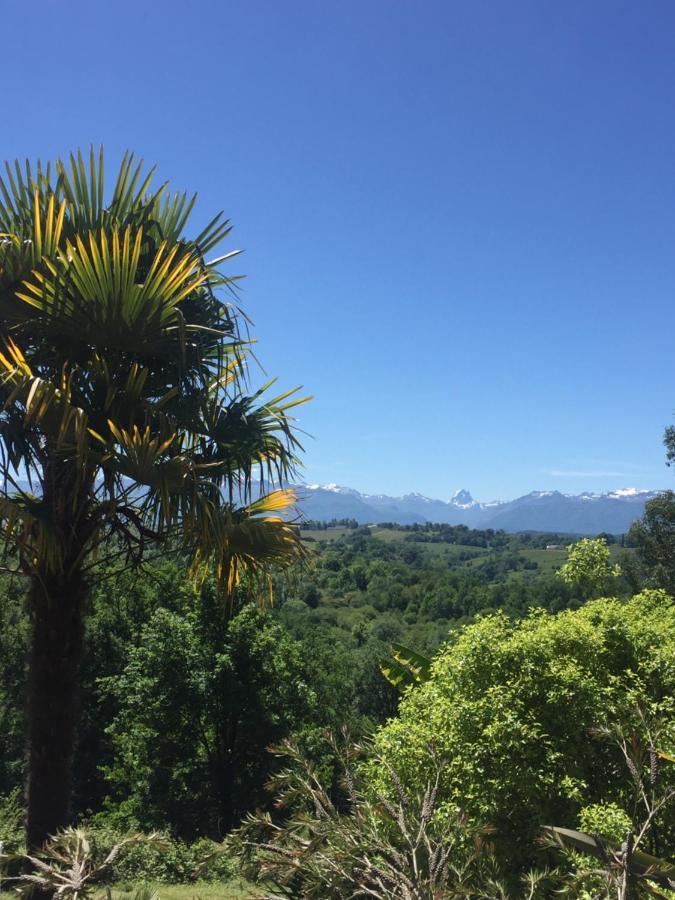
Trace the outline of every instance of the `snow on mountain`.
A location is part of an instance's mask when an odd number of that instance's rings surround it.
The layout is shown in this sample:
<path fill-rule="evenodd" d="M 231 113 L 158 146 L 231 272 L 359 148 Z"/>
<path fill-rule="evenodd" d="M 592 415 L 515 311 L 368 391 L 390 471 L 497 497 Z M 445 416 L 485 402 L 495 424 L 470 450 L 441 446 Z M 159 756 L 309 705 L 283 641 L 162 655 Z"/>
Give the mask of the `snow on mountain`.
<path fill-rule="evenodd" d="M 460 489 L 452 496 L 450 503 L 454 506 L 460 509 L 468 509 L 478 505 L 472 496 L 470 492 L 464 489 Z"/>
<path fill-rule="evenodd" d="M 354 519 L 361 524 L 368 524 L 387 521 L 402 524 L 413 524 L 427 521 L 426 517 L 399 508 L 396 499 L 384 496 L 378 497 L 364 495 L 353 489 L 330 483 L 328 484 L 308 484 L 295 486 L 298 497 L 298 506 L 305 519 L 320 521 L 330 521 L 334 519 Z"/>
<path fill-rule="evenodd" d="M 357 496 L 361 496 L 357 490 L 347 487 L 341 486 L 335 483 L 329 483 L 323 484 L 315 483 L 313 484 L 304 484 L 299 486 L 301 490 L 305 489 L 314 491 L 319 490 L 327 491 L 335 493 Z"/>
<path fill-rule="evenodd" d="M 624 488 L 609 493 L 607 496 L 619 499 L 638 499 L 655 493 L 654 491 L 642 490 L 635 488 Z"/>
<path fill-rule="evenodd" d="M 630 488 L 624 488 L 601 494 L 587 492 L 579 495 L 567 495 L 557 491 L 535 491 L 510 501 L 477 502 L 467 489 L 458 490 L 448 502 L 413 493 L 400 497 L 364 494 L 350 488 L 330 483 L 302 485 L 298 487 L 300 508 L 307 519 L 326 520 L 337 518 L 354 518 L 360 523 L 396 522 L 402 524 L 433 522 L 480 528 L 492 528 L 510 531 L 553 531 L 573 534 L 622 533 L 627 531 L 633 521 L 642 515 L 645 503 L 659 492 Z"/>

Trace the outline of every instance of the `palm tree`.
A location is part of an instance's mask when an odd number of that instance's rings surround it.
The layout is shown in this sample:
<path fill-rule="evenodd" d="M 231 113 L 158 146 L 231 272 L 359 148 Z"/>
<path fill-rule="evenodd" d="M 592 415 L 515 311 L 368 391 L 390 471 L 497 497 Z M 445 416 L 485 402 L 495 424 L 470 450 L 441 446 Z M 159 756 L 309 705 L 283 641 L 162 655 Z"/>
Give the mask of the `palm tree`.
<path fill-rule="evenodd" d="M 228 235 L 231 226 L 219 214 L 193 239 L 183 233 L 196 198 L 150 187 L 153 172 L 125 154 L 110 196 L 105 193 L 103 153 L 79 154 L 49 166 L 6 165 L 6 177 L 0 178 L 0 531 L 5 539 L 5 569 L 28 577 L 32 630 L 28 685 L 28 845 L 35 848 L 69 821 L 72 765 L 77 730 L 79 669 L 89 584 L 102 564 L 140 565 L 151 548 L 184 553 L 193 578 L 214 570 L 227 606 L 242 576 L 260 588 L 274 567 L 288 565 L 304 555 L 297 532 L 287 514 L 295 498 L 283 485 L 297 463 L 298 444 L 289 410 L 303 401 L 294 390 L 267 399 L 272 381 L 256 392 L 248 388 L 247 369 L 251 342 L 242 337 L 243 313 L 218 295 L 227 290 L 231 298 L 237 284 L 219 270 L 237 251 L 206 261 L 215 245 Z"/>

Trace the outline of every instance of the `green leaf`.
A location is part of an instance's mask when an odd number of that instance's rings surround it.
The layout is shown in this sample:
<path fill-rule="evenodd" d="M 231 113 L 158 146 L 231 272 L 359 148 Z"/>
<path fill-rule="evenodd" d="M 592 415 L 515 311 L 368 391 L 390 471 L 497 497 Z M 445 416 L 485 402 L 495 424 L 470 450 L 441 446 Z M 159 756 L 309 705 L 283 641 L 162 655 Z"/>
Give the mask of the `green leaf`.
<path fill-rule="evenodd" d="M 555 826 L 545 826 L 544 833 L 555 839 L 562 844 L 579 852 L 591 855 L 603 861 L 620 851 L 620 847 L 617 842 L 582 832 Z M 634 850 L 632 858 L 632 872 L 650 879 L 666 887 L 672 886 L 671 882 L 675 877 L 675 865 L 639 850 Z"/>
<path fill-rule="evenodd" d="M 380 668 L 383 674 L 394 686 L 401 688 L 409 685 L 422 683 L 429 680 L 432 659 L 401 644 L 393 643 L 390 647 L 391 658 L 380 660 Z"/>

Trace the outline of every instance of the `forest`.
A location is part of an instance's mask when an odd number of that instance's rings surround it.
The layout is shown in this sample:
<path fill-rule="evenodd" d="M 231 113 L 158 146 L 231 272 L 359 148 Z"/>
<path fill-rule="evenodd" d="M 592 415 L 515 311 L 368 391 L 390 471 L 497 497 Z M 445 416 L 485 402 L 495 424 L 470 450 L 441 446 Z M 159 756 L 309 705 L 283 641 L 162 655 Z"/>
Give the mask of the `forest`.
<path fill-rule="evenodd" d="M 485 890 L 490 878 L 520 897 L 519 878 L 535 877 L 542 898 L 560 884 L 546 871 L 556 853 L 537 844 L 544 824 L 584 828 L 618 839 L 631 820 L 631 777 L 609 735 L 600 740 L 592 729 L 630 729 L 630 740 L 656 740 L 669 749 L 672 663 L 672 602 L 661 590 L 672 576 L 653 564 L 654 541 L 663 549 L 663 536 L 654 529 L 654 512 L 675 511 L 675 496 L 664 495 L 628 536 L 604 536 L 574 544 L 569 536 L 471 531 L 463 526 L 309 526 L 301 530 L 311 558 L 275 580 L 275 606 L 260 609 L 245 596 L 228 615 L 212 579 L 195 591 L 180 560 L 150 559 L 139 572 L 102 569 L 91 597 L 82 670 L 82 724 L 75 763 L 74 806 L 76 820 L 102 854 L 130 834 L 160 834 L 162 843 L 133 846 L 106 875 L 110 883 L 190 883 L 202 860 L 224 846 L 199 873 L 199 881 L 230 885 L 221 896 L 237 896 L 231 879 L 264 871 L 277 878 L 271 863 L 241 850 L 242 832 L 274 810 L 274 786 L 288 761 L 326 780 L 328 796 L 346 819 L 339 773 L 351 747 L 361 747 L 356 769 L 369 797 L 400 784 L 411 798 L 424 790 L 441 757 L 445 758 L 433 826 L 454 839 L 479 825 L 494 829 L 476 861 L 459 851 L 472 890 Z M 0 710 L 3 739 L 0 749 L 0 835 L 6 855 L 23 847 L 24 720 L 29 620 L 21 583 L 4 575 L 0 613 Z M 383 673 L 393 644 L 434 659 L 429 680 L 397 687 Z M 652 848 L 667 856 L 675 819 L 664 807 Z M 310 861 L 287 886 L 289 896 L 312 896 Z M 600 547 L 600 562 L 585 557 L 566 579 L 573 547 Z M 347 896 L 344 884 L 325 896 Z M 616 599 L 592 600 L 600 589 Z M 569 856 L 566 876 L 579 864 Z M 300 809 L 310 798 L 293 795 Z"/>

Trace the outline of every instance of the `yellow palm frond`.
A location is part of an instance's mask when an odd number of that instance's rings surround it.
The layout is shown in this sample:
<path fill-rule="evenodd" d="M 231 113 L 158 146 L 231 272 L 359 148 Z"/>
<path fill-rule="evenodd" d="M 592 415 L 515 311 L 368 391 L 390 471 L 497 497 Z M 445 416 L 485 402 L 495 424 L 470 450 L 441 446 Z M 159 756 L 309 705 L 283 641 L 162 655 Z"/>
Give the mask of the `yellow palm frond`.
<path fill-rule="evenodd" d="M 284 488 L 272 491 L 249 504 L 246 508 L 248 516 L 265 516 L 271 513 L 282 511 L 288 512 L 294 508 L 297 501 L 297 494 L 292 488 Z"/>
<path fill-rule="evenodd" d="M 267 513 L 284 511 L 290 513 L 295 496 L 291 490 L 277 490 L 247 506 L 239 509 L 202 501 L 194 505 L 185 521 L 187 542 L 194 547 L 191 574 L 198 579 L 213 570 L 229 611 L 232 607 L 235 589 L 245 575 L 259 585 L 266 584 L 270 590 L 272 573 L 306 561 L 308 553 L 300 538 L 299 530 L 293 522 L 280 516 Z"/>
<path fill-rule="evenodd" d="M 164 435 L 152 430 L 149 425 L 142 429 L 136 426 L 127 431 L 109 419 L 108 424 L 110 436 L 107 440 L 99 434 L 94 435 L 105 450 L 99 462 L 105 471 L 133 482 L 140 488 L 145 487 L 151 489 L 151 494 L 145 494 L 146 500 L 151 497 L 158 497 L 160 502 L 154 512 L 155 524 L 163 529 L 173 524 L 180 515 L 183 495 L 192 493 L 196 469 L 190 457 L 182 453 L 166 455 L 178 439 L 175 433 Z"/>
<path fill-rule="evenodd" d="M 0 290 L 0 310 L 5 318 L 11 322 L 21 321 L 34 316 L 34 311 L 16 298 L 14 288 L 30 275 L 31 271 L 40 266 L 44 257 L 57 254 L 62 240 L 66 207 L 65 201 L 58 201 L 53 191 L 46 194 L 36 186 L 32 198 L 32 206 L 27 212 L 27 221 L 15 224 L 23 226 L 16 232 L 0 232 L 0 286 L 9 286 L 9 290 Z"/>
<path fill-rule="evenodd" d="M 40 193 L 37 188 L 34 192 L 34 212 L 32 250 L 32 262 L 35 267 L 44 256 L 51 257 L 57 253 L 60 245 L 66 209 L 66 203 L 64 199 L 58 205 L 54 193 L 50 194 L 45 209 L 41 202 Z"/>
<path fill-rule="evenodd" d="M 88 419 L 85 411 L 71 402 L 67 377 L 63 376 L 61 387 L 55 386 L 52 382 L 33 375 L 18 346 L 10 340 L 6 342 L 7 354 L 0 353 L 0 393 L 6 409 L 17 405 L 23 408 L 23 421 L 26 428 L 34 427 L 52 440 L 58 449 L 70 449 L 81 462 L 85 460 L 89 449 L 89 436 Z"/>
<path fill-rule="evenodd" d="M 0 533 L 17 547 L 23 565 L 30 569 L 40 567 L 43 572 L 60 572 L 63 560 L 63 547 L 57 533 L 46 518 L 40 515 L 41 503 L 39 499 L 25 494 L 11 497 L 0 494 Z"/>
<path fill-rule="evenodd" d="M 5 372 L 12 372 L 17 369 L 19 373 L 29 377 L 33 377 L 32 372 L 20 348 L 11 338 L 7 338 L 5 342 L 6 350 L 6 355 L 0 352 L 0 364 L 3 368 Z"/>
<path fill-rule="evenodd" d="M 118 462 L 123 461 L 127 469 L 131 472 L 130 476 L 144 484 L 152 483 L 154 469 L 168 449 L 173 444 L 177 437 L 175 433 L 165 438 L 157 434 L 148 426 L 141 430 L 137 425 L 128 431 L 116 425 L 113 421 L 109 420 L 107 424 L 114 439 L 114 443 L 110 453 L 115 455 Z"/>
<path fill-rule="evenodd" d="M 143 227 L 133 229 L 129 226 L 122 232 L 115 228 L 108 233 L 103 229 L 84 238 L 78 234 L 73 241 L 66 240 L 63 250 L 56 257 L 46 260 L 43 268 L 34 270 L 16 293 L 16 297 L 55 327 L 86 340 L 93 333 L 99 343 L 114 343 L 116 339 L 135 344 L 147 340 L 150 331 L 155 335 L 168 328 L 191 330 L 183 324 L 178 310 L 179 304 L 208 281 L 211 275 L 191 248 L 178 244 L 170 245 L 164 240 L 140 269 L 144 240 Z"/>

